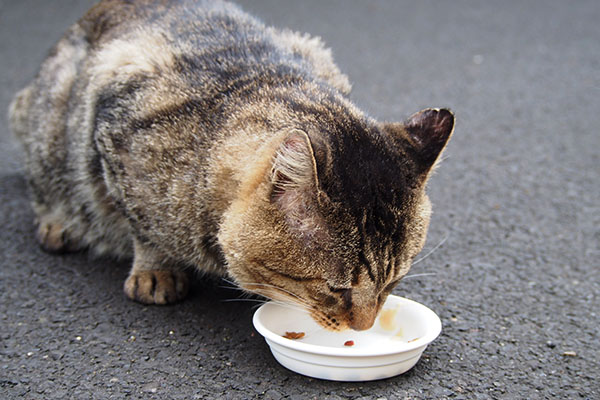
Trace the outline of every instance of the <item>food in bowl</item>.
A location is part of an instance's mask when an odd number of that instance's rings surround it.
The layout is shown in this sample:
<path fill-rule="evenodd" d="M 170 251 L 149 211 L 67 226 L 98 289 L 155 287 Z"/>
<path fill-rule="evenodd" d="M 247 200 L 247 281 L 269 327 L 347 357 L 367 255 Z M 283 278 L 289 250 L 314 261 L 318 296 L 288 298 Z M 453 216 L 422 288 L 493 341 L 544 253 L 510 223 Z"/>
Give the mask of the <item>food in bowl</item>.
<path fill-rule="evenodd" d="M 258 332 L 263 335 L 275 359 L 286 368 L 301 374 L 322 379 L 342 381 L 365 381 L 388 378 L 406 372 L 417 363 L 426 347 L 438 336 L 441 330 L 441 321 L 435 313 L 424 305 L 398 296 L 389 295 L 373 327 L 363 331 L 332 331 L 324 329 L 314 321 L 309 314 L 300 310 L 291 310 L 283 305 L 268 303 L 261 306 L 254 315 L 253 322 Z M 301 340 L 289 340 L 283 337 L 287 332 L 306 333 Z M 349 332 L 355 345 L 347 346 Z M 382 325 L 380 319 L 383 315 L 386 319 Z"/>
<path fill-rule="evenodd" d="M 288 339 L 295 340 L 303 338 L 305 336 L 305 332 L 300 332 L 286 331 L 284 335 L 281 335 L 284 337 Z"/>

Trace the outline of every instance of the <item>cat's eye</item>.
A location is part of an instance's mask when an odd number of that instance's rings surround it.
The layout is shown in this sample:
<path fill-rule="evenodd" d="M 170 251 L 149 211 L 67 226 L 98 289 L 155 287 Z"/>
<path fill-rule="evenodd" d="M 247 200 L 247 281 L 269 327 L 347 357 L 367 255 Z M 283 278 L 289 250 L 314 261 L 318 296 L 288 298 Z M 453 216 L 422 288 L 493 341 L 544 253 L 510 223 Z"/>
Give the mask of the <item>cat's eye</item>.
<path fill-rule="evenodd" d="M 351 289 L 347 288 L 336 288 L 328 284 L 327 286 L 330 291 L 334 293 L 338 293 L 342 294 Z"/>

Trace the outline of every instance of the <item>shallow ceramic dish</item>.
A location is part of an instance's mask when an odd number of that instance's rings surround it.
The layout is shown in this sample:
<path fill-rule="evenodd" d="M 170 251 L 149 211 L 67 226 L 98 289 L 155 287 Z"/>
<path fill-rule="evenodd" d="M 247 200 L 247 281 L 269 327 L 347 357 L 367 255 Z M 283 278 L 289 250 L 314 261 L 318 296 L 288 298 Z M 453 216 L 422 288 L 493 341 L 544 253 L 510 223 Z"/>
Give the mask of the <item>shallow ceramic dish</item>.
<path fill-rule="evenodd" d="M 365 331 L 353 331 L 333 332 L 324 330 L 306 312 L 274 303 L 263 304 L 254 314 L 253 323 L 258 332 L 264 336 L 276 360 L 285 367 L 300 374 L 322 379 L 344 381 L 366 381 L 387 378 L 404 373 L 415 365 L 425 349 L 441 332 L 441 321 L 433 311 L 421 304 L 401 297 L 389 295 L 373 327 Z M 283 337 L 288 332 L 305 332 L 304 338 L 294 340 Z M 354 341 L 352 347 L 344 344 L 349 341 Z"/>

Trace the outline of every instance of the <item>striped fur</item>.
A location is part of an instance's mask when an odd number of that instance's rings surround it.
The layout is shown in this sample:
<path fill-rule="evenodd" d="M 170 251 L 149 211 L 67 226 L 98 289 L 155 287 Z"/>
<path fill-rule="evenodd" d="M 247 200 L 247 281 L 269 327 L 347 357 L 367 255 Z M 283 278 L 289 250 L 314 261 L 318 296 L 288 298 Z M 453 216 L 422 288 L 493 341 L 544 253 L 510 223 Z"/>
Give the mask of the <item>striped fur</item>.
<path fill-rule="evenodd" d="M 124 289 L 129 297 L 147 303 L 169 303 L 183 298 L 188 288 L 184 268 L 230 276 L 245 289 L 306 306 L 318 322 L 331 329 L 368 329 L 392 286 L 407 272 L 412 259 L 423 247 L 431 208 L 424 191 L 427 177 L 453 130 L 454 117 L 448 110 L 424 110 L 404 123 L 384 124 L 371 119 L 346 99 L 351 85 L 332 60 L 331 53 L 318 38 L 268 27 L 231 4 L 218 1 L 172 0 L 102 1 L 66 32 L 48 56 L 34 80 L 15 96 L 10 112 L 12 129 L 24 146 L 33 207 L 38 217 L 38 239 L 48 251 L 61 251 L 88 248 L 100 254 L 133 258 L 133 267 Z"/>

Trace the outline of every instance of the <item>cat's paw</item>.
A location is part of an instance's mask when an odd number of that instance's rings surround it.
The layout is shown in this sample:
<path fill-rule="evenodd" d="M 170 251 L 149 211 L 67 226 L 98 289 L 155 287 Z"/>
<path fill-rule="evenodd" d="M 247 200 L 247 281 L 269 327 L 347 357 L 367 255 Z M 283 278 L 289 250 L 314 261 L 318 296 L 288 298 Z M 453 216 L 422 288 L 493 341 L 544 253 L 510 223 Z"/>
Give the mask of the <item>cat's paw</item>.
<path fill-rule="evenodd" d="M 125 294 L 131 299 L 146 304 L 159 304 L 161 305 L 173 303 L 181 300 L 187 295 L 189 288 L 189 279 L 188 274 L 182 271 L 160 270 L 145 270 L 132 272 L 125 282 L 124 287 Z"/>
<path fill-rule="evenodd" d="M 43 218 L 39 223 L 36 235 L 37 240 L 44 251 L 52 253 L 60 253 L 78 251 L 78 246 L 74 241 L 72 241 L 61 223 L 45 221 Z"/>

